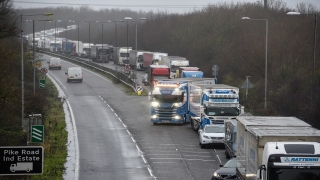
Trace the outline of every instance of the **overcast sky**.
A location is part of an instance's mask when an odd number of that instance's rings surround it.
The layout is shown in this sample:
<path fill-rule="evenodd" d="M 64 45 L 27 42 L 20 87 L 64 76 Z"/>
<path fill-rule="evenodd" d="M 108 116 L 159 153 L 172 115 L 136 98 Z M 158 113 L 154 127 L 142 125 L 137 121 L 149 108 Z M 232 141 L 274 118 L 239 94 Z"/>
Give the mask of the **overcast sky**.
<path fill-rule="evenodd" d="M 96 10 L 107 8 L 109 9 L 113 8 L 128 9 L 135 11 L 143 10 L 144 11 L 165 11 L 169 12 L 178 13 L 189 12 L 196 8 L 198 9 L 205 6 L 209 4 L 214 4 L 224 2 L 240 2 L 263 3 L 265 0 L 113 0 L 115 1 L 107 0 L 14 0 L 14 4 L 15 8 L 22 8 L 45 7 L 52 7 L 63 6 L 78 7 L 82 5 L 88 5 L 92 8 Z M 295 9 L 296 5 L 301 2 L 308 2 L 315 5 L 319 11 L 320 7 L 320 0 L 282 0 L 282 2 L 285 2 L 289 8 Z"/>

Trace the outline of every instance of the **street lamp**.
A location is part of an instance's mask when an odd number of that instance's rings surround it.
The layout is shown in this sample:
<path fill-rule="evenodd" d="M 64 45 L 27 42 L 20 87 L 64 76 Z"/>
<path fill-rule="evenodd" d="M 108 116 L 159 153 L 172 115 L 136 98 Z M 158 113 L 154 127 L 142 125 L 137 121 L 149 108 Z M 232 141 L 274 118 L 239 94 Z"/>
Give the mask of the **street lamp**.
<path fill-rule="evenodd" d="M 265 53 L 265 95 L 264 108 L 266 111 L 267 103 L 267 52 L 268 36 L 268 19 L 252 19 L 248 17 L 242 17 L 242 20 L 252 20 L 265 21 L 266 23 L 266 38 Z"/>
<path fill-rule="evenodd" d="M 25 15 L 21 14 L 20 16 L 21 26 L 21 35 L 20 33 L 21 37 L 21 86 L 22 84 L 21 92 L 22 98 L 21 96 L 22 100 L 22 105 L 21 103 L 22 107 L 21 106 L 22 110 L 21 119 L 23 122 L 24 116 L 24 64 L 23 47 L 23 16 L 50 16 L 54 14 L 50 13 L 46 13 L 44 14 L 31 14 Z M 33 55 L 34 57 L 34 54 Z M 34 67 L 34 64 L 33 65 Z"/>
<path fill-rule="evenodd" d="M 90 37 L 90 22 L 92 21 L 83 21 L 85 22 L 89 22 L 89 46 L 90 52 L 89 50 L 90 54 L 88 55 L 90 60 L 91 56 L 91 50 Z"/>
<path fill-rule="evenodd" d="M 316 35 L 317 19 L 317 13 L 311 14 L 302 14 L 299 12 L 288 12 L 287 15 L 314 15 L 314 38 L 313 55 L 313 60 L 312 65 L 313 63 L 312 74 L 312 79 L 311 96 L 311 112 L 313 109 L 313 101 L 315 85 L 315 65 L 316 49 Z"/>
<path fill-rule="evenodd" d="M 129 52 L 128 39 L 128 21 L 133 19 L 130 17 L 125 17 L 124 20 L 126 20 L 127 24 L 127 57 L 129 60 Z"/>

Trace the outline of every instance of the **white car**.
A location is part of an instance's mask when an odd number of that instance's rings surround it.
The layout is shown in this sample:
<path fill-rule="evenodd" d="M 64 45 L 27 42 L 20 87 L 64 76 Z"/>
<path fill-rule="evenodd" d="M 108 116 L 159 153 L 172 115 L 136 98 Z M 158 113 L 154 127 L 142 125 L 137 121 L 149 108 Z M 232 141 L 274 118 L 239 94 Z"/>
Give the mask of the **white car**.
<path fill-rule="evenodd" d="M 73 81 L 77 81 L 82 82 L 83 80 L 83 73 L 81 67 L 70 67 L 65 73 L 67 76 L 67 82 Z"/>
<path fill-rule="evenodd" d="M 225 132 L 224 125 L 222 124 L 211 124 L 209 125 L 205 125 L 203 129 L 199 130 L 199 140 L 200 140 L 199 144 L 203 149 L 205 146 L 206 145 L 212 144 L 219 145 L 223 145 L 224 143 Z"/>

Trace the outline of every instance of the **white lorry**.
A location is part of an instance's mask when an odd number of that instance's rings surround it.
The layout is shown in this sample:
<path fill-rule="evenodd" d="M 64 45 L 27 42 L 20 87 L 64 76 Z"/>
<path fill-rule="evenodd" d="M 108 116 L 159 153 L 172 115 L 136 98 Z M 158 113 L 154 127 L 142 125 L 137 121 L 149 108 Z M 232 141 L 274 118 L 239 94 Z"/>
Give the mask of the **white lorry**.
<path fill-rule="evenodd" d="M 191 121 L 191 125 L 192 129 L 197 130 L 201 129 L 207 124 L 223 124 L 225 120 L 235 119 L 236 117 L 244 114 L 244 106 L 240 105 L 239 98 L 239 88 L 223 84 L 213 84 L 207 85 L 205 84 L 199 85 L 190 84 L 190 95 L 194 97 L 193 99 L 197 100 L 198 104 L 196 103 L 192 104 L 192 101 L 190 101 L 190 109 Z M 201 115 L 199 118 L 197 114 Z M 201 107 L 197 107 L 197 105 Z"/>
<path fill-rule="evenodd" d="M 114 63 L 115 64 L 122 65 L 129 64 L 129 54 L 132 49 L 131 47 L 114 47 L 114 49 L 113 53 L 116 53 L 112 56 L 115 58 Z"/>
<path fill-rule="evenodd" d="M 237 162 L 237 166 L 236 170 L 238 179 L 243 180 L 303 180 L 320 179 L 320 130 L 314 128 L 310 125 L 299 119 L 294 117 L 240 116 L 237 119 L 237 150 L 236 154 Z"/>
<path fill-rule="evenodd" d="M 143 64 L 143 53 L 148 52 L 146 51 L 141 50 L 135 51 L 137 50 L 131 50 L 129 54 L 129 60 L 130 68 L 133 69 L 142 70 Z"/>
<path fill-rule="evenodd" d="M 83 42 L 81 41 L 71 41 L 73 42 L 75 46 L 73 48 L 74 56 L 81 56 L 81 55 L 83 52 Z"/>
<path fill-rule="evenodd" d="M 176 56 L 162 56 L 160 62 L 158 62 L 162 65 L 165 65 L 169 67 L 170 67 L 170 77 L 171 79 L 175 78 L 179 78 L 178 76 L 179 68 L 182 67 L 188 67 L 189 65 L 189 60 L 185 59 L 187 58 Z"/>
<path fill-rule="evenodd" d="M 20 171 L 24 171 L 29 172 L 33 170 L 33 162 L 18 162 L 15 164 L 11 164 L 10 166 L 10 170 L 11 172 Z"/>
<path fill-rule="evenodd" d="M 49 48 L 51 52 L 56 52 L 61 51 L 62 43 L 62 41 L 50 41 Z"/>

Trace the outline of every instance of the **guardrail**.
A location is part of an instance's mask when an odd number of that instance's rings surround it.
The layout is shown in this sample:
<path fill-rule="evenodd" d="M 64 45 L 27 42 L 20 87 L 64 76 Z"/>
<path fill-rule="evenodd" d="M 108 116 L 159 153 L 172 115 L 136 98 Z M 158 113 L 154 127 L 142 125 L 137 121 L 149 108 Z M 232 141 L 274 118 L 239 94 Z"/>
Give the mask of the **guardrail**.
<path fill-rule="evenodd" d="M 118 70 L 120 69 L 114 70 L 100 64 L 92 62 L 93 61 L 88 61 L 82 58 L 74 56 L 67 56 L 63 54 L 51 52 L 50 51 L 36 50 L 39 52 L 45 54 L 51 55 L 62 58 L 66 60 L 73 61 L 98 70 L 102 72 L 106 73 L 121 81 L 123 83 L 130 87 L 137 93 L 136 86 L 137 85 L 134 80 L 130 78 L 133 77 L 137 78 L 137 75 L 131 74 L 126 74 L 120 71 Z"/>

